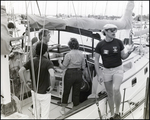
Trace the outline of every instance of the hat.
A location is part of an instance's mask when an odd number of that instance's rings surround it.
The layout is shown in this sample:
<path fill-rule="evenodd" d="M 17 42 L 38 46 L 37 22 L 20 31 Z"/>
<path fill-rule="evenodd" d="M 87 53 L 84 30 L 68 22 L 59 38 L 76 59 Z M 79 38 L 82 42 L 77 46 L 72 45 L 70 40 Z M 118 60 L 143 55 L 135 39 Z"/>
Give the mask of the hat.
<path fill-rule="evenodd" d="M 104 31 L 105 30 L 107 29 L 116 28 L 117 30 L 117 26 L 113 24 L 107 24 L 103 26 Z"/>
<path fill-rule="evenodd" d="M 12 53 L 18 53 L 23 54 L 25 52 L 21 49 L 16 49 L 12 51 L 14 52 Z"/>

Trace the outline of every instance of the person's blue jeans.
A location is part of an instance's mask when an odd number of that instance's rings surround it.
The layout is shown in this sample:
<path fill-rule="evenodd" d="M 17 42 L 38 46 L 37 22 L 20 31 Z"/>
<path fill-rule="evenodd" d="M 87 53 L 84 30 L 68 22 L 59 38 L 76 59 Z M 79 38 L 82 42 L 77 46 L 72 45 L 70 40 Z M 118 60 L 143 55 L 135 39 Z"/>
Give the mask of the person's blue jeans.
<path fill-rule="evenodd" d="M 62 105 L 65 106 L 66 106 L 68 102 L 68 98 L 72 87 L 72 96 L 73 106 L 77 106 L 79 103 L 80 90 L 82 81 L 82 73 L 81 69 L 73 68 L 69 69 L 67 69 L 64 77 L 64 90 L 62 100 Z"/>

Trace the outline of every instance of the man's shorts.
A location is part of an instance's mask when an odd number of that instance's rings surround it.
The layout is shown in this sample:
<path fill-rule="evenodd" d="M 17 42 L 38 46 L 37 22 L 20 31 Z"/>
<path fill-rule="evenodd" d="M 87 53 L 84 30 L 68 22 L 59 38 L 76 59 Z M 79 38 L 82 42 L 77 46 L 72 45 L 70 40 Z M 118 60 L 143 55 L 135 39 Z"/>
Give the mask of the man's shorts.
<path fill-rule="evenodd" d="M 103 80 L 104 82 L 108 82 L 112 80 L 113 80 L 113 76 L 117 74 L 118 76 L 122 76 L 123 78 L 123 67 L 121 64 L 120 66 L 113 68 L 103 68 L 102 72 L 103 76 Z"/>

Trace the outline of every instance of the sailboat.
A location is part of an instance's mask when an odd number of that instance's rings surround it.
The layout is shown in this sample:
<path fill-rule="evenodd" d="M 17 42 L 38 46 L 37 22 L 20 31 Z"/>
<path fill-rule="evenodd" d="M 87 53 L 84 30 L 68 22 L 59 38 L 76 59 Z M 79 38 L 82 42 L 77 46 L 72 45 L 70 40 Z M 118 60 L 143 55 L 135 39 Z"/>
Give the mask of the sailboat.
<path fill-rule="evenodd" d="M 98 84 L 97 77 L 94 73 L 94 50 L 96 45 L 99 41 L 99 38 L 94 35 L 95 32 L 99 33 L 102 29 L 105 24 L 110 23 L 115 24 L 121 32 L 120 31 L 119 35 L 126 34 L 126 36 L 123 36 L 122 40 L 129 37 L 130 30 L 132 29 L 132 11 L 134 7 L 134 1 L 129 1 L 126 8 L 124 15 L 118 20 L 99 20 L 91 18 L 79 18 L 73 19 L 75 18 L 65 19 L 51 18 L 43 17 L 35 15 L 28 15 L 28 19 L 31 32 L 33 30 L 38 30 L 44 27 L 45 28 L 53 31 L 53 37 L 55 40 L 58 39 L 57 41 L 52 41 L 51 45 L 60 44 L 60 46 L 56 49 L 49 51 L 49 54 L 53 53 L 57 53 L 66 54 L 69 50 L 66 44 L 69 40 L 69 36 L 74 36 L 78 39 L 81 39 L 80 44 L 80 49 L 87 58 L 88 70 L 91 77 L 92 86 L 91 87 L 91 97 L 89 93 L 88 99 L 83 102 L 76 107 L 72 108 L 73 107 L 68 107 L 68 112 L 63 115 L 59 115 L 52 119 L 106 119 L 110 113 L 107 98 L 107 94 L 103 85 Z M 143 116 L 144 105 L 146 89 L 146 84 L 149 79 L 149 46 L 141 44 L 140 40 L 139 38 L 139 42 L 140 43 L 136 44 L 136 48 L 134 52 L 125 60 L 123 60 L 124 79 L 123 79 L 120 91 L 122 95 L 121 111 L 120 111 L 122 119 L 131 118 L 131 119 L 136 118 L 142 118 Z M 60 99 L 62 98 L 63 80 L 63 76 L 61 71 L 60 73 L 58 66 L 54 64 L 56 69 L 57 69 L 56 74 L 56 89 L 52 92 L 52 96 Z M 102 61 L 100 58 L 99 64 L 100 70 L 103 68 Z M 58 107 L 61 105 L 57 102 L 54 104 Z M 51 61 L 56 61 L 61 58 L 55 58 Z M 142 34 L 135 33 L 136 36 L 141 36 Z M 27 103 L 22 107 L 27 109 Z M 143 34 L 149 33 L 144 31 Z M 139 107 L 140 111 L 137 109 Z"/>

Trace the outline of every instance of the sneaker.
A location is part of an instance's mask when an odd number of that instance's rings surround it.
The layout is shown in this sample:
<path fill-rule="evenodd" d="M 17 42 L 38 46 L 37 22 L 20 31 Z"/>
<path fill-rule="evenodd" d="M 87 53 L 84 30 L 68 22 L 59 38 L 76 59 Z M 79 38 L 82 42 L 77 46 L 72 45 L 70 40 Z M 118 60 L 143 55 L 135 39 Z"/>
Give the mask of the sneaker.
<path fill-rule="evenodd" d="M 99 96 L 95 94 L 90 94 L 88 97 L 88 99 L 93 98 L 99 98 Z"/>
<path fill-rule="evenodd" d="M 111 115 L 107 114 L 106 119 L 107 120 L 113 120 L 113 115 Z"/>
<path fill-rule="evenodd" d="M 121 118 L 120 114 L 116 114 L 116 112 L 113 118 L 114 119 L 119 119 L 117 120 L 121 119 Z"/>
<path fill-rule="evenodd" d="M 65 113 L 65 111 L 61 110 L 59 111 L 63 116 Z"/>
<path fill-rule="evenodd" d="M 110 117 L 109 120 L 113 120 L 113 117 Z"/>
<path fill-rule="evenodd" d="M 111 118 L 107 118 L 106 120 L 113 120 L 113 117 L 109 117 Z"/>

